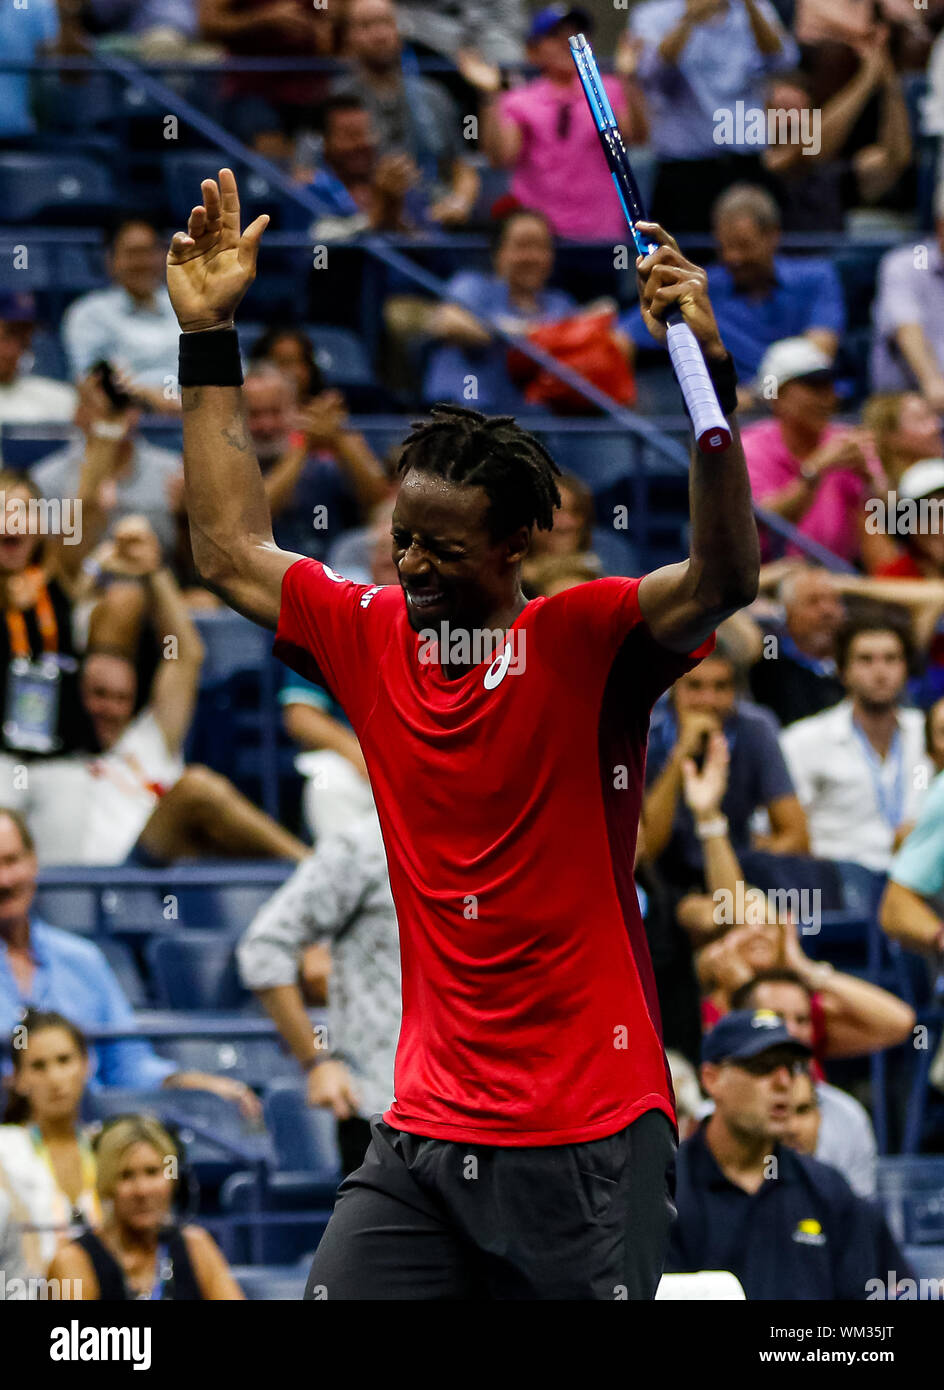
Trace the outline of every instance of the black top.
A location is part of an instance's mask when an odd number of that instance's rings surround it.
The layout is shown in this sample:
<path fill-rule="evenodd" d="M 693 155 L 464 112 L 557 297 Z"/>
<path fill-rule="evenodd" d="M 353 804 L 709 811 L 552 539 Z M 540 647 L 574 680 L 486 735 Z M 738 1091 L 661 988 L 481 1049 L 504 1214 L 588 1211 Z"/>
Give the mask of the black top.
<path fill-rule="evenodd" d="M 756 701 L 771 710 L 784 727 L 800 719 L 812 716 L 836 705 L 845 697 L 845 690 L 837 675 L 819 672 L 795 660 L 785 653 L 781 653 L 777 660 L 760 660 L 752 667 L 750 675 L 751 694 Z"/>
<path fill-rule="evenodd" d="M 21 760 L 47 756 L 60 756 L 94 746 L 92 727 L 79 698 L 78 660 L 72 636 L 72 604 L 57 581 L 51 578 L 47 587 L 58 630 L 57 654 L 60 658 L 61 680 L 58 719 L 56 733 L 62 745 L 50 754 L 23 751 L 10 746 L 6 741 L 0 728 L 0 749 L 16 754 Z M 0 699 L 5 709 L 8 669 L 11 657 L 8 626 L 4 617 L 0 616 Z M 34 660 L 42 659 L 44 647 L 34 607 L 23 612 L 31 655 Z"/>
<path fill-rule="evenodd" d="M 157 1277 L 162 1280 L 160 1299 L 178 1301 L 199 1301 L 203 1298 L 190 1257 L 186 1241 L 180 1229 L 171 1226 L 162 1234 Z M 99 1285 L 101 1301 L 133 1301 L 138 1297 L 129 1290 L 120 1265 L 95 1232 L 87 1231 L 75 1241 L 90 1257 Z M 166 1254 L 166 1267 L 162 1270 L 160 1266 Z"/>

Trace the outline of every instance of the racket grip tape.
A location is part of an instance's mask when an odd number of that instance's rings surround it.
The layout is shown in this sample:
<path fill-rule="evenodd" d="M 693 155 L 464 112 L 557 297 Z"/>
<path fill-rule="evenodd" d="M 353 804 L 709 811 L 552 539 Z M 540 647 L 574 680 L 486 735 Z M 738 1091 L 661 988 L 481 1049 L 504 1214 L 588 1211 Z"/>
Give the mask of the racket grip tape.
<path fill-rule="evenodd" d="M 697 341 L 688 325 L 682 321 L 669 323 L 667 329 L 667 346 L 674 371 L 691 419 L 696 441 L 700 451 L 708 454 L 721 452 L 731 445 L 732 435 L 723 413 L 707 366 Z"/>

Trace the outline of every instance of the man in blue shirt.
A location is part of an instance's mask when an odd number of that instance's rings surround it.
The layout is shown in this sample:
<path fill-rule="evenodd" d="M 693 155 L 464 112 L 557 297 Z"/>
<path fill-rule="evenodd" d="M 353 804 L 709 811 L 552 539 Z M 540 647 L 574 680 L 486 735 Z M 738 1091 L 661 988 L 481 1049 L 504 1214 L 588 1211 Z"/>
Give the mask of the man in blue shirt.
<path fill-rule="evenodd" d="M 54 44 L 61 32 L 56 0 L 30 0 L 29 6 L 15 6 L 11 1 L 0 7 L 0 53 L 5 61 L 11 63 L 30 63 L 42 57 Z M 0 143 L 21 140 L 34 134 L 36 128 L 30 105 L 30 74 L 26 72 L 0 72 Z"/>
<path fill-rule="evenodd" d="M 29 1007 L 60 1012 L 84 1030 L 133 1024 L 134 1012 L 104 955 L 93 943 L 73 933 L 47 925 L 31 911 L 37 885 L 37 863 L 28 829 L 17 813 L 0 808 L 0 1037 L 8 1037 Z M 126 1039 L 97 1044 L 92 1050 L 92 1085 L 144 1089 L 172 1086 L 211 1091 L 239 1104 L 246 1115 L 257 1116 L 260 1111 L 258 1099 L 241 1081 L 200 1072 L 180 1072 L 172 1062 L 157 1055 L 146 1040 Z"/>
<path fill-rule="evenodd" d="M 845 326 L 845 309 L 839 277 L 830 261 L 809 257 L 782 257 L 778 255 L 781 219 L 776 202 L 765 189 L 748 184 L 735 184 L 718 200 L 711 212 L 719 262 L 708 269 L 709 290 L 718 324 L 739 375 L 738 400 L 742 409 L 752 404 L 754 382 L 766 349 L 784 338 L 806 336 L 832 360 Z M 652 342 L 634 305 L 622 324 L 638 346 L 652 349 Z"/>
<path fill-rule="evenodd" d="M 889 1271 L 906 1278 L 910 1273 L 878 1210 L 854 1194 L 837 1170 L 786 1147 L 782 1139 L 793 1121 L 794 1078 L 809 1067 L 809 1049 L 790 1034 L 780 1016 L 769 1010 L 729 1012 L 703 1040 L 701 1084 L 715 1105 L 711 1117 L 677 1151 L 675 1199 L 678 1213 L 666 1266 L 668 1273 L 726 1269 L 738 1278 L 749 1300 L 867 1300 L 877 1278 L 884 1287 Z"/>
<path fill-rule="evenodd" d="M 751 111 L 766 113 L 765 83 L 770 74 L 797 66 L 799 50 L 768 0 L 648 0 L 634 7 L 629 25 L 631 34 L 643 44 L 636 73 L 646 96 L 654 149 L 658 162 L 652 202 L 652 217 L 672 230 L 705 230 L 708 211 L 715 197 L 733 180 L 758 176 L 761 171 L 760 153 L 750 142 L 743 118 Z"/>
<path fill-rule="evenodd" d="M 677 681 L 667 702 L 656 707 L 648 748 L 643 819 L 647 850 L 668 882 L 681 890 L 702 889 L 703 855 L 695 824 L 682 794 L 683 762 L 702 755 L 710 733 L 721 728 L 731 753 L 721 811 L 730 824 L 730 838 L 738 853 L 752 846 L 751 820 L 757 810 L 766 809 L 771 833 L 763 839 L 754 838 L 753 847 L 784 854 L 804 854 L 808 848 L 806 820 L 778 742 L 778 727 L 771 713 L 737 696 L 735 664 L 718 648 L 696 668 Z"/>

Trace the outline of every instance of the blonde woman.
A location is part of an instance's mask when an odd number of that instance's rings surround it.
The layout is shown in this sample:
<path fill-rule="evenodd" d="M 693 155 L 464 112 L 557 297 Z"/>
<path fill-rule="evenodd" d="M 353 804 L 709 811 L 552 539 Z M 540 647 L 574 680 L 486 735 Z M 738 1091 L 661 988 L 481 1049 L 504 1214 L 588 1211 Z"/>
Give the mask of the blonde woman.
<path fill-rule="evenodd" d="M 83 1301 L 127 1301 L 131 1300 L 218 1301 L 243 1299 L 244 1295 L 233 1278 L 223 1254 L 208 1233 L 198 1225 L 175 1225 L 171 1208 L 179 1179 L 180 1151 L 169 1133 L 155 1118 L 143 1115 L 117 1118 L 104 1126 L 96 1145 L 98 1195 L 105 1215 L 99 1231 L 88 1231 L 56 1253 L 48 1272 Z"/>

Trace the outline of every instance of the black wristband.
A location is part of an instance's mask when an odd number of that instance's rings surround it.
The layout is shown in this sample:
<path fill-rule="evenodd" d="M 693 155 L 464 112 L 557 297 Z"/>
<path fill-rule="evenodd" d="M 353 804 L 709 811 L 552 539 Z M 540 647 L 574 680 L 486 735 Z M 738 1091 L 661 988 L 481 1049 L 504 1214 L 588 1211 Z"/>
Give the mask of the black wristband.
<path fill-rule="evenodd" d="M 738 378 L 733 359 L 728 352 L 723 359 L 704 358 L 722 411 L 725 416 L 733 414 L 737 408 L 737 390 Z"/>
<path fill-rule="evenodd" d="M 180 388 L 200 386 L 243 386 L 243 376 L 239 350 L 238 333 L 234 327 L 215 331 L 181 333 L 179 343 L 178 383 Z"/>

